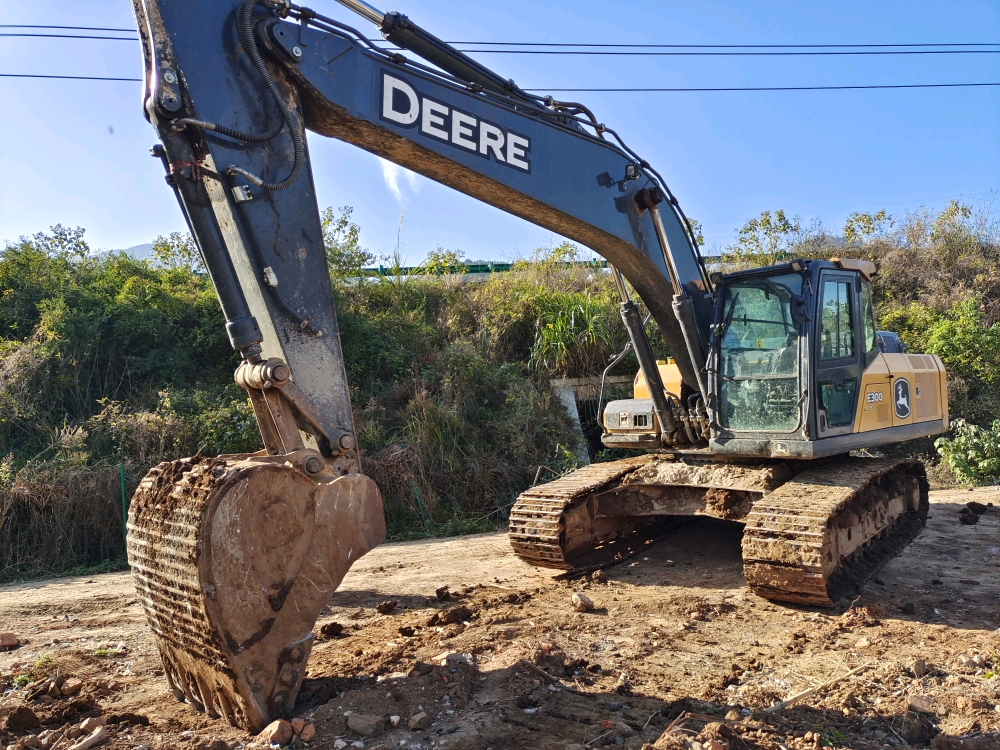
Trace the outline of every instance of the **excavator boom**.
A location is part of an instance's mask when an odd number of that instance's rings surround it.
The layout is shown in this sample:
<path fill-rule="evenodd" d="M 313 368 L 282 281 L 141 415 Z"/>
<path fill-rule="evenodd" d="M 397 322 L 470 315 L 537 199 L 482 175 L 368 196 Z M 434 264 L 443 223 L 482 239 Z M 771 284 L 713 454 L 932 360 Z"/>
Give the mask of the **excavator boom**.
<path fill-rule="evenodd" d="M 612 261 L 623 298 L 623 314 L 650 383 L 660 381 L 638 315 L 620 275 L 626 277 L 648 306 L 678 363 L 687 391 L 698 391 L 704 359 L 686 352 L 705 349 L 713 306 L 708 279 L 680 209 L 656 173 L 583 106 L 531 94 L 455 50 L 398 13 L 383 13 L 358 0 L 342 2 L 378 26 L 387 40 L 423 60 L 378 47 L 349 26 L 283 0 L 132 0 L 145 63 L 143 110 L 161 140 L 151 152 L 161 161 L 219 297 L 231 343 L 242 359 L 235 376 L 254 406 L 265 450 L 257 454 L 188 459 L 155 467 L 137 490 L 129 514 L 129 556 L 136 585 L 157 640 L 171 688 L 179 699 L 254 730 L 291 709 L 303 675 L 316 617 L 354 560 L 385 538 L 379 489 L 362 475 L 305 131 L 337 138 L 585 245 Z M 662 421 L 670 420 L 665 398 L 654 388 Z M 679 297 L 686 304 L 687 319 L 673 310 Z"/>

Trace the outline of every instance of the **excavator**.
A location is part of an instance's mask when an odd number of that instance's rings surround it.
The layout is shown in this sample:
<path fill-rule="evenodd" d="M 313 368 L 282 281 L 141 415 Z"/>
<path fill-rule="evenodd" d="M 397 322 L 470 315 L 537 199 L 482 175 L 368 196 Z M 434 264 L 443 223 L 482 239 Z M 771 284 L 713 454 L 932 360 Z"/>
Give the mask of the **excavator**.
<path fill-rule="evenodd" d="M 153 149 L 194 237 L 224 313 L 226 333 L 240 360 L 234 376 L 254 408 L 264 449 L 254 454 L 201 456 L 160 464 L 147 474 L 132 497 L 126 529 L 131 571 L 175 698 L 253 731 L 292 710 L 310 657 L 315 621 L 354 561 L 385 540 L 380 490 L 362 471 L 305 132 L 339 139 L 586 246 L 606 258 L 621 300 L 621 316 L 639 365 L 632 398 L 609 402 L 602 417 L 605 446 L 634 450 L 629 458 L 591 465 L 522 493 L 510 513 L 510 540 L 518 556 L 535 565 L 580 572 L 601 549 L 621 556 L 639 531 L 659 517 L 707 515 L 744 524 L 743 551 L 747 584 L 759 595 L 784 602 L 829 606 L 919 533 L 928 512 L 928 484 L 920 462 L 874 457 L 882 446 L 944 432 L 948 427 L 945 370 L 936 356 L 905 353 L 875 330 L 871 285 L 875 266 L 859 259 L 799 260 L 727 274 L 709 271 L 679 204 L 660 174 L 585 106 L 524 90 L 396 12 L 382 12 L 362 0 L 336 0 L 379 30 L 385 42 L 289 0 L 132 0 L 144 61 L 142 109 L 160 139 Z M 672 359 L 656 361 L 635 296 L 643 303 Z"/>

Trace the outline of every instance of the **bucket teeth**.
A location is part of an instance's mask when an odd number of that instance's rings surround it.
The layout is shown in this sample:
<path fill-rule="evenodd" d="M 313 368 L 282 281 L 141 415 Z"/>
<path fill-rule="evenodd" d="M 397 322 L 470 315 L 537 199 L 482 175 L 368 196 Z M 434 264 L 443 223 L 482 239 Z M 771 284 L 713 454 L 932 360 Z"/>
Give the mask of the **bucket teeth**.
<path fill-rule="evenodd" d="M 198 709 L 255 732 L 294 706 L 314 639 L 311 627 L 353 562 L 384 539 L 385 530 L 381 497 L 373 481 L 361 475 L 346 475 L 327 482 L 316 482 L 289 464 L 246 457 L 187 459 L 158 465 L 146 475 L 133 497 L 128 518 L 128 554 L 136 589 L 159 649 L 170 693 Z"/>

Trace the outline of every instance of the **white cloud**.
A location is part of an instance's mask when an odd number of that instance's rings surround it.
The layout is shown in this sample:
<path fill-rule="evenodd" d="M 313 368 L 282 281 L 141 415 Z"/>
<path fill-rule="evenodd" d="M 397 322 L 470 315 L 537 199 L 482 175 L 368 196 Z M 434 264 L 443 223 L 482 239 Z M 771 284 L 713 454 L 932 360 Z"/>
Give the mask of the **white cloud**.
<path fill-rule="evenodd" d="M 418 175 L 413 172 L 391 162 L 379 157 L 380 164 L 384 180 L 387 186 L 399 203 L 402 203 L 403 199 L 401 185 L 401 178 L 404 179 L 409 191 L 415 194 L 419 192 L 420 185 Z"/>

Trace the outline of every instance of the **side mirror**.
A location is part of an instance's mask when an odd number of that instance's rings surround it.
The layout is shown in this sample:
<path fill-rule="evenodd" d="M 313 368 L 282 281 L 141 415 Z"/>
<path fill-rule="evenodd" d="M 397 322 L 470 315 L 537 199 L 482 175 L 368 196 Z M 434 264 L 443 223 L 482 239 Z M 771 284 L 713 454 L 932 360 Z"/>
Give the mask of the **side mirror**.
<path fill-rule="evenodd" d="M 793 322 L 797 325 L 811 319 L 808 314 L 806 301 L 802 296 L 796 294 L 791 297 L 790 302 L 790 310 Z"/>

